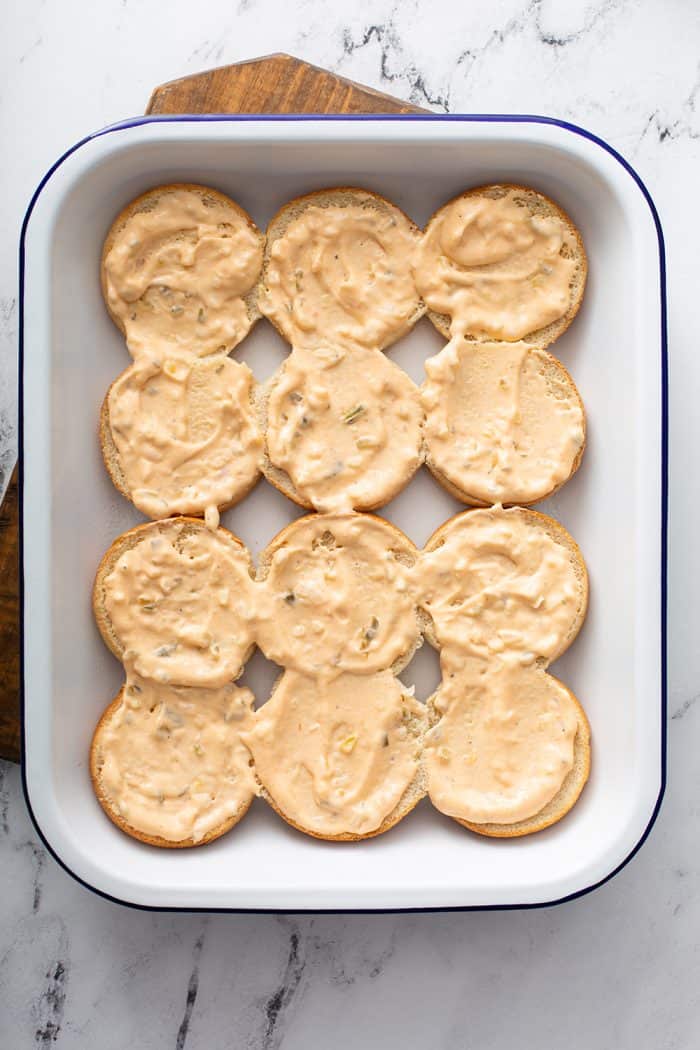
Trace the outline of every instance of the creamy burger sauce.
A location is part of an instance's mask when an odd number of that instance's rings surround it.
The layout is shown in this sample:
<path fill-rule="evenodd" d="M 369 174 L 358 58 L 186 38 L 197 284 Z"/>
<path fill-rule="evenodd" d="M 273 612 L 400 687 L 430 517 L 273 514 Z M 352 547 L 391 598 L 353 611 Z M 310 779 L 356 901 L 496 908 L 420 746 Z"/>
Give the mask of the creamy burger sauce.
<path fill-rule="evenodd" d="M 324 835 L 348 833 L 362 835 L 376 831 L 397 805 L 417 773 L 421 733 L 425 726 L 425 708 L 410 697 L 389 671 L 368 675 L 341 674 L 330 683 L 287 670 L 270 700 L 256 712 L 253 728 L 241 736 L 251 752 L 259 779 L 283 814 L 299 827 Z"/>
<path fill-rule="evenodd" d="M 417 602 L 431 614 L 440 646 L 443 683 L 434 701 L 439 720 L 426 739 L 425 764 L 431 798 L 440 810 L 469 822 L 510 824 L 533 816 L 555 796 L 572 767 L 578 708 L 567 690 L 541 668 L 563 650 L 580 613 L 581 584 L 569 550 L 528 521 L 528 512 L 496 508 L 459 515 L 444 533 L 444 543 L 415 560 L 414 548 L 378 518 L 339 513 L 302 519 L 288 530 L 282 546 L 273 554 L 266 580 L 252 584 L 246 552 L 201 527 L 189 535 L 186 526 L 152 526 L 136 546 L 122 555 L 105 581 L 104 602 L 123 652 L 129 688 L 122 703 L 100 732 L 98 760 L 104 764 L 103 790 L 123 819 L 140 831 L 174 840 L 201 837 L 236 810 L 238 797 L 251 791 L 239 743 L 251 750 L 259 780 L 288 819 L 318 834 L 369 833 L 385 820 L 415 776 L 424 713 L 388 669 L 418 641 Z M 271 658 L 288 668 L 271 701 L 246 722 L 252 699 L 231 684 L 254 638 Z M 201 792 L 194 765 L 203 750 L 209 757 Z"/>
<path fill-rule="evenodd" d="M 421 400 L 426 413 L 424 431 L 427 451 L 432 464 L 453 484 L 477 501 L 488 503 L 528 503 L 542 498 L 568 479 L 582 450 L 585 438 L 584 412 L 575 387 L 563 368 L 547 353 L 521 342 L 512 344 L 472 342 L 455 335 L 440 353 L 424 362 L 428 379 L 421 389 Z"/>
<path fill-rule="evenodd" d="M 246 748 L 241 741 L 241 733 L 252 726 L 253 694 L 230 683 L 216 690 L 161 685 L 129 673 L 120 703 L 98 730 L 95 741 L 98 786 L 110 809 L 131 827 L 145 835 L 176 843 L 191 839 L 196 843 L 238 814 L 250 801 L 257 788 Z"/>
<path fill-rule="evenodd" d="M 570 552 L 541 529 L 528 523 L 526 511 L 497 508 L 460 514 L 445 531 L 444 544 L 423 554 L 421 568 L 422 606 L 430 613 L 441 648 L 442 683 L 435 701 L 442 718 L 428 735 L 425 759 L 430 798 L 439 810 L 470 822 L 510 824 L 533 816 L 555 796 L 573 765 L 573 747 L 577 725 L 577 709 L 567 690 L 541 668 L 563 651 L 580 614 L 581 586 Z"/>
<path fill-rule="evenodd" d="M 571 303 L 571 286 L 576 268 L 575 257 L 579 250 L 575 236 L 558 217 L 533 214 L 526 204 L 517 204 L 523 193 L 516 189 L 504 189 L 497 195 L 460 197 L 446 205 L 431 220 L 415 253 L 415 277 L 417 288 L 430 308 L 451 318 L 451 333 L 515 341 L 554 322 L 566 313 Z"/>
<path fill-rule="evenodd" d="M 464 512 L 453 520 L 443 533 L 444 541 L 440 547 L 422 553 L 420 570 L 421 604 L 431 615 L 439 643 L 449 651 L 489 658 L 509 652 L 525 667 L 540 659 L 551 661 L 563 651 L 580 614 L 581 586 L 576 566 L 568 549 L 557 542 L 540 527 L 529 524 L 527 510 L 495 508 Z"/>
<path fill-rule="evenodd" d="M 459 669 L 445 676 L 436 698 L 436 705 L 442 713 L 438 724 L 427 734 L 424 761 L 430 797 L 435 807 L 448 815 L 474 823 L 512 824 L 533 817 L 554 798 L 574 763 L 574 743 L 578 725 L 577 707 L 566 688 L 549 674 L 536 667 L 524 668 L 508 654 L 494 661 L 464 660 Z"/>
<path fill-rule="evenodd" d="M 259 586 L 257 640 L 266 656 L 280 665 L 329 679 L 347 670 L 364 674 L 387 669 L 400 657 L 410 651 L 419 639 L 413 566 L 416 553 L 409 541 L 381 519 L 361 515 L 339 513 L 301 519 L 288 528 L 283 542 L 272 555 L 267 576 Z"/>
<path fill-rule="evenodd" d="M 254 601 L 248 551 L 215 531 L 170 524 L 163 527 L 151 526 L 132 548 L 123 553 L 104 582 L 104 605 L 126 664 L 132 664 L 135 673 L 161 684 L 218 687 L 237 677 L 253 643 Z"/>
<path fill-rule="evenodd" d="M 370 508 L 388 501 L 406 482 L 420 465 L 423 415 L 417 389 L 408 376 L 379 350 L 356 348 L 350 351 L 323 347 L 315 349 L 295 348 L 272 383 L 267 412 L 267 449 L 272 464 L 286 472 L 299 495 L 319 510 Z"/>
<path fill-rule="evenodd" d="M 411 270 L 411 255 L 416 244 L 417 231 L 403 214 L 386 201 L 378 206 L 371 195 L 353 191 L 355 202 L 347 205 L 308 205 L 290 224 L 269 250 L 269 260 L 259 307 L 294 346 L 357 345 L 373 348 L 384 348 L 409 329 L 421 305 Z"/>
<path fill-rule="evenodd" d="M 259 476 L 262 442 L 251 401 L 253 377 L 248 367 L 219 354 L 203 359 L 166 359 L 163 363 L 145 356 L 127 369 L 111 388 L 108 401 L 110 430 L 117 450 L 119 466 L 133 502 L 145 514 L 155 519 L 175 514 L 203 514 L 240 499 Z"/>
<path fill-rule="evenodd" d="M 124 329 L 129 348 L 135 359 L 144 353 L 155 356 L 181 351 L 201 355 L 236 346 L 250 330 L 251 321 L 244 297 L 254 288 L 262 265 L 261 237 L 244 214 L 231 202 L 214 195 L 181 187 L 163 192 L 129 217 L 104 260 L 103 277 L 108 308 Z"/>

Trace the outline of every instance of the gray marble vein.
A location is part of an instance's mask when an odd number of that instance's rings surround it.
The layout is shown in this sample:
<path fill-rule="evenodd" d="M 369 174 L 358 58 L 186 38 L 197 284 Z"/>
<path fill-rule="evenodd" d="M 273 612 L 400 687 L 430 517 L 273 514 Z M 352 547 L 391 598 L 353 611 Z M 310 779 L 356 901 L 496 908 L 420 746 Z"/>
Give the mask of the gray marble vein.
<path fill-rule="evenodd" d="M 281 918 L 280 923 L 288 934 L 288 953 L 279 983 L 262 1004 L 264 1026 L 259 1044 L 263 1050 L 276 1050 L 281 1044 L 285 1029 L 285 1020 L 289 1014 L 293 1012 L 301 995 L 302 982 L 305 975 L 306 953 L 306 941 L 302 942 L 298 925 L 293 919 Z"/>
<path fill-rule="evenodd" d="M 674 721 L 684 718 L 686 715 L 693 707 L 700 698 L 700 694 L 696 694 L 691 697 L 683 701 L 672 713 L 671 718 Z"/>
<path fill-rule="evenodd" d="M 175 1046 L 177 1050 L 183 1050 L 187 1040 L 192 1014 L 196 1001 L 199 988 L 199 963 L 204 945 L 205 933 L 201 932 L 194 944 L 192 954 L 192 970 L 188 981 L 184 1015 L 177 1033 Z"/>
<path fill-rule="evenodd" d="M 700 733 L 700 545 L 697 541 L 700 499 L 693 459 L 700 444 L 697 392 L 700 387 L 697 188 L 700 171 L 700 10 L 695 0 L 571 0 L 493 0 L 492 4 L 418 0 L 241 0 L 197 5 L 171 0 L 164 18 L 161 5 L 67 0 L 60 5 L 28 0 L 8 7 L 0 40 L 0 131 L 3 143 L 3 193 L 0 197 L 0 487 L 6 482 L 16 451 L 17 243 L 22 216 L 34 186 L 55 157 L 86 132 L 142 110 L 153 85 L 206 67 L 285 50 L 438 112 L 545 112 L 590 127 L 632 160 L 653 193 L 664 222 L 670 271 L 669 329 L 671 352 L 671 504 L 669 582 L 669 788 L 659 820 L 640 854 L 614 879 L 595 893 L 563 907 L 538 911 L 439 915 L 312 916 L 147 914 L 122 908 L 86 892 L 56 864 L 32 828 L 22 797 L 18 767 L 0 762 L 0 1046 L 114 1050 L 173 1047 L 177 1050 L 318 1050 L 366 1047 L 443 1050 L 544 1050 L 565 1045 L 571 1050 L 692 1050 L 700 1032 L 700 818 L 697 743 Z"/>

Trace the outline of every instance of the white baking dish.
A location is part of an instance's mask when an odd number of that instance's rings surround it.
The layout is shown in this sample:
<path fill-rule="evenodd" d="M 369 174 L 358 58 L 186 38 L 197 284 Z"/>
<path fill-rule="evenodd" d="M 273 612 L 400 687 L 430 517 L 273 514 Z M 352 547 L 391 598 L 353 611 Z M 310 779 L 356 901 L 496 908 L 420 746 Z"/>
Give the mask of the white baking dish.
<path fill-rule="evenodd" d="M 44 179 L 32 203 L 23 237 L 23 360 L 24 770 L 26 797 L 38 829 L 57 859 L 76 877 L 103 894 L 140 906 L 195 909 L 386 909 L 515 906 L 553 902 L 590 890 L 626 862 L 646 835 L 658 808 L 664 784 L 665 368 L 663 246 L 654 208 L 638 178 L 609 148 L 579 129 L 536 118 L 217 118 L 141 119 L 103 131 L 72 149 Z M 589 565 L 592 604 L 579 640 L 553 670 L 581 697 L 593 727 L 594 764 L 590 782 L 573 813 L 549 831 L 517 841 L 490 841 L 471 834 L 424 803 L 388 835 L 352 846 L 318 842 L 290 830 L 259 800 L 235 831 L 208 847 L 181 852 L 152 849 L 123 835 L 105 818 L 91 791 L 87 759 L 92 727 L 122 681 L 122 670 L 103 645 L 91 617 L 90 592 L 95 567 L 114 537 L 140 520 L 138 512 L 114 490 L 102 465 L 96 433 L 99 406 L 110 382 L 130 362 L 122 337 L 106 315 L 99 290 L 98 265 L 102 239 L 114 215 L 131 197 L 156 184 L 181 180 L 211 183 L 239 201 L 262 227 L 281 203 L 306 190 L 339 183 L 364 185 L 387 195 L 422 224 L 435 208 L 465 187 L 497 179 L 532 184 L 562 204 L 582 230 L 591 265 L 584 306 L 571 329 L 553 348 L 574 375 L 588 411 L 589 439 L 583 467 L 561 493 L 542 507 L 563 522 L 579 542 Z M 383 512 L 419 544 L 459 507 L 423 470 Z M 298 510 L 263 481 L 252 495 L 223 519 L 256 553 Z M 236 352 L 262 379 L 283 359 L 287 346 L 264 320 Z M 443 342 L 425 319 L 390 355 L 420 381 L 423 359 Z M 425 697 L 437 683 L 437 657 L 426 645 L 401 677 Z M 274 673 L 257 654 L 246 676 L 262 703 Z"/>

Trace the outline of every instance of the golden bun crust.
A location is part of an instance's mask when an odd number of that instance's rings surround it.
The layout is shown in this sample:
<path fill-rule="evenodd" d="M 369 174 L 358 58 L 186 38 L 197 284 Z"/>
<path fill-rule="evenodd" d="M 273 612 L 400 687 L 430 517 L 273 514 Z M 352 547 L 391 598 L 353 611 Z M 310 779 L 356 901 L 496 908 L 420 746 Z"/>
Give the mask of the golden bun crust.
<path fill-rule="evenodd" d="M 127 499 L 132 502 L 131 494 L 122 470 L 118 451 L 112 433 L 110 421 L 109 399 L 114 386 L 120 376 L 110 384 L 101 406 L 98 427 L 98 433 L 101 452 L 105 467 L 115 488 Z"/>
<path fill-rule="evenodd" d="M 224 835 L 236 825 L 247 812 L 252 801 L 252 796 L 241 804 L 236 813 L 196 841 L 191 837 L 177 841 L 147 834 L 130 825 L 118 812 L 103 788 L 101 777 L 102 764 L 104 760 L 101 747 L 101 736 L 123 701 L 124 686 L 105 709 L 94 731 L 90 747 L 89 770 L 94 792 L 103 810 L 110 820 L 122 831 L 131 837 L 146 844 L 163 848 L 178 849 L 202 846 Z"/>
<path fill-rule="evenodd" d="M 472 197 L 492 197 L 500 195 L 499 191 L 516 191 L 522 198 L 526 206 L 533 212 L 559 219 L 575 240 L 577 266 L 571 288 L 571 300 L 568 310 L 564 315 L 545 327 L 524 336 L 523 341 L 544 349 L 550 345 L 564 333 L 578 312 L 584 293 L 588 268 L 587 258 L 580 232 L 566 212 L 546 195 L 529 187 L 515 183 L 495 183 L 474 187 L 458 195 L 441 206 L 431 217 L 425 227 L 426 232 L 442 210 L 457 201 Z M 427 315 L 438 331 L 449 341 L 451 319 L 428 308 Z M 490 336 L 487 341 L 495 341 Z"/>

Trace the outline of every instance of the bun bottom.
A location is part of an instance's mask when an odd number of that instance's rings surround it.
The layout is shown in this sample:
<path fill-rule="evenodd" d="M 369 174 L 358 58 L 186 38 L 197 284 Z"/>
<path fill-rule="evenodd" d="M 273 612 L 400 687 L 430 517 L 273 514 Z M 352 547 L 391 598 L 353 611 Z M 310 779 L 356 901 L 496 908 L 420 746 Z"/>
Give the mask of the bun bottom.
<path fill-rule="evenodd" d="M 191 837 L 180 840 L 172 840 L 143 832 L 129 823 L 119 814 L 111 800 L 102 788 L 101 771 L 104 760 L 101 753 L 101 734 L 124 700 L 124 687 L 122 687 L 116 697 L 112 700 L 103 713 L 94 731 L 90 747 L 89 770 L 95 796 L 106 815 L 120 830 L 134 839 L 146 844 L 162 848 L 175 849 L 191 848 L 205 845 L 221 837 L 233 828 L 246 814 L 254 796 L 243 802 L 232 816 L 208 832 L 200 839 L 195 840 Z"/>
<path fill-rule="evenodd" d="M 561 820 L 572 808 L 580 796 L 589 777 L 591 761 L 591 748 L 589 724 L 582 707 L 571 693 L 571 699 L 576 703 L 579 722 L 574 742 L 574 762 L 561 787 L 552 800 L 535 815 L 527 819 L 511 824 L 476 823 L 453 817 L 455 821 L 475 833 L 483 836 L 495 838 L 514 838 L 529 835 L 544 830 Z"/>
<path fill-rule="evenodd" d="M 427 794 L 424 784 L 423 776 L 420 771 L 406 789 L 398 804 L 376 829 L 360 834 L 349 832 L 343 832 L 335 834 L 324 834 L 302 826 L 284 812 L 265 788 L 260 784 L 260 794 L 281 819 L 296 830 L 314 839 L 332 842 L 356 842 L 374 838 L 388 831 L 395 826 L 412 811 L 415 807 Z"/>

